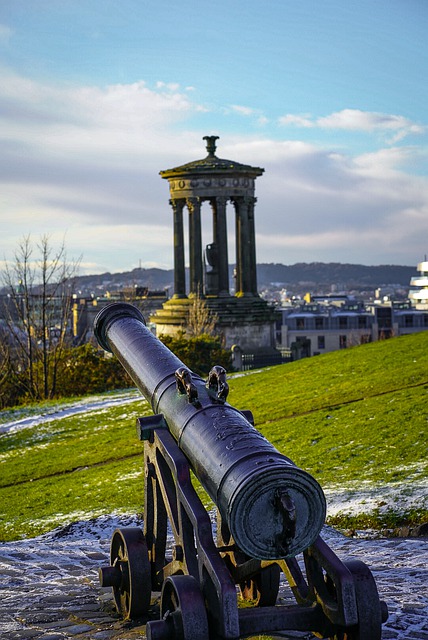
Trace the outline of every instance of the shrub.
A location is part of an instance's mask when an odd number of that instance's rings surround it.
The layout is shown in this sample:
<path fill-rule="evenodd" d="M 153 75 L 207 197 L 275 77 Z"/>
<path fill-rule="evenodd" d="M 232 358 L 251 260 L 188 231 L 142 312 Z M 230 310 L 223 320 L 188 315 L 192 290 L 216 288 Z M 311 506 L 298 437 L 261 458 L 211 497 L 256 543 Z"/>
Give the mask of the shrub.
<path fill-rule="evenodd" d="M 89 343 L 81 346 L 67 350 L 64 355 L 64 359 L 57 385 L 57 396 L 86 395 L 84 394 L 136 386 L 116 358 L 107 356 Z"/>
<path fill-rule="evenodd" d="M 220 365 L 229 371 L 231 367 L 231 355 L 230 351 L 223 348 L 221 338 L 204 334 L 188 338 L 182 334 L 176 337 L 167 336 L 163 335 L 159 336 L 160 340 L 187 366 L 196 373 L 202 376 L 206 376 L 214 365 Z"/>

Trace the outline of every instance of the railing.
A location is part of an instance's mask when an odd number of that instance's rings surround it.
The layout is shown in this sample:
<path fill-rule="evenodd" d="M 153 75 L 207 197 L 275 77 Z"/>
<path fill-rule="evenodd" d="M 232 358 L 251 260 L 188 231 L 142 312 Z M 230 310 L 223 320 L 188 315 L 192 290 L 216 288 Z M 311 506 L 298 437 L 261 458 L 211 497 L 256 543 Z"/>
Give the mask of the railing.
<path fill-rule="evenodd" d="M 282 364 L 292 362 L 292 354 L 290 349 L 277 350 L 277 353 L 265 354 L 257 354 L 242 353 L 242 365 L 241 370 L 244 371 Z"/>

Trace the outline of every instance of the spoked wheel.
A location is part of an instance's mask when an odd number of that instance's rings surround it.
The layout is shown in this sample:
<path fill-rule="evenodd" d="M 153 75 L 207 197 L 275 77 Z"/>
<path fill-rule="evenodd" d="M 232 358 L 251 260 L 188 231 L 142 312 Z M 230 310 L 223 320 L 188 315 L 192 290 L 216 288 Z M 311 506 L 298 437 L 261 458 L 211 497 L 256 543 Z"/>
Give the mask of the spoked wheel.
<path fill-rule="evenodd" d="M 252 601 L 255 606 L 274 606 L 278 595 L 280 579 L 280 568 L 276 563 L 264 568 L 255 576 L 252 579 L 239 584 L 240 593 L 243 599 L 247 601 Z"/>
<path fill-rule="evenodd" d="M 190 575 L 178 575 L 167 578 L 163 585 L 161 597 L 161 619 L 157 621 L 151 621 L 147 623 L 146 628 L 147 640 L 208 640 L 209 634 L 207 616 L 203 596 L 197 581 Z"/>
<path fill-rule="evenodd" d="M 110 558 L 111 566 L 100 570 L 101 586 L 112 586 L 116 607 L 118 611 L 123 617 L 132 619 L 144 616 L 149 609 L 151 597 L 151 572 L 147 546 L 144 535 L 141 529 L 137 527 L 116 529 L 112 537 Z"/>
<path fill-rule="evenodd" d="M 330 640 L 381 640 L 382 630 L 381 631 L 382 622 L 385 622 L 387 618 L 387 610 L 385 604 L 380 602 L 376 584 L 369 568 L 362 562 L 358 560 L 352 560 L 344 563 L 353 576 L 355 589 L 358 617 L 358 621 L 357 625 L 338 631 L 335 635 L 330 637 Z"/>

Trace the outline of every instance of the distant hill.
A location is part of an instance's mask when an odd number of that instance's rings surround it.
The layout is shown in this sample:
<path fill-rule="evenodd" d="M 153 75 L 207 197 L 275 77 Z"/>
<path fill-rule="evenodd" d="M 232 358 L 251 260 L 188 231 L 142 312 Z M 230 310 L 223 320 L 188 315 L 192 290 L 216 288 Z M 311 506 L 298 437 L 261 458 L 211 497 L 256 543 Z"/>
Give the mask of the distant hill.
<path fill-rule="evenodd" d="M 76 288 L 86 292 L 110 291 L 136 285 L 144 286 L 152 290 L 164 289 L 165 287 L 169 287 L 173 288 L 174 278 L 174 271 L 154 268 L 147 269 L 141 268 L 136 268 L 131 271 L 112 273 L 108 272 L 100 274 L 80 276 L 76 278 Z"/>
<path fill-rule="evenodd" d="M 369 266 L 355 264 L 327 263 L 313 262 L 315 263 L 298 263 L 288 266 L 280 264 L 261 264 L 257 266 L 258 282 L 262 284 L 281 282 L 288 284 L 295 284 L 307 282 L 318 284 L 325 284 L 342 283 L 346 285 L 374 286 L 398 284 L 405 286 L 409 285 L 411 276 L 416 275 L 416 267 L 391 265 Z"/>
<path fill-rule="evenodd" d="M 407 288 L 410 282 L 410 278 L 417 273 L 415 267 L 391 265 L 369 266 L 354 264 L 330 263 L 312 262 L 314 263 L 297 263 L 293 265 L 286 265 L 275 263 L 268 263 L 257 264 L 258 284 L 260 288 L 275 284 L 282 287 L 291 287 L 299 285 L 328 285 L 337 284 L 342 289 L 363 288 L 374 288 L 387 285 L 400 285 Z M 82 290 L 82 293 L 91 292 L 95 293 L 119 289 L 123 287 L 136 285 L 145 286 L 152 290 L 159 290 L 168 287 L 173 290 L 174 274 L 173 270 L 135 268 L 131 271 L 115 273 L 108 272 L 101 274 L 80 276 L 77 280 L 77 288 Z M 230 274 L 232 279 L 234 265 L 230 265 Z"/>

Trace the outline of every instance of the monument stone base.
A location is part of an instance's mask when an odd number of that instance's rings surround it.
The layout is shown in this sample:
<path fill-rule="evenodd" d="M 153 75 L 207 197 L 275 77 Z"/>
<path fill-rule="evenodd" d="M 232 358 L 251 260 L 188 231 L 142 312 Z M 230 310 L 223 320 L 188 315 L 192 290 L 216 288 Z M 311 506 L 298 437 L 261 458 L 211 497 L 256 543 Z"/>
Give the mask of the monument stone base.
<path fill-rule="evenodd" d="M 269 351 L 275 349 L 275 327 L 277 316 L 276 311 L 264 300 L 258 296 L 246 296 L 210 297 L 201 298 L 206 308 L 215 319 L 215 334 L 223 336 L 225 349 L 237 345 L 245 353 L 263 350 Z M 170 298 L 150 319 L 156 326 L 156 332 L 158 336 L 163 335 L 176 336 L 182 333 L 187 334 L 189 311 L 194 302 L 195 298 Z"/>

